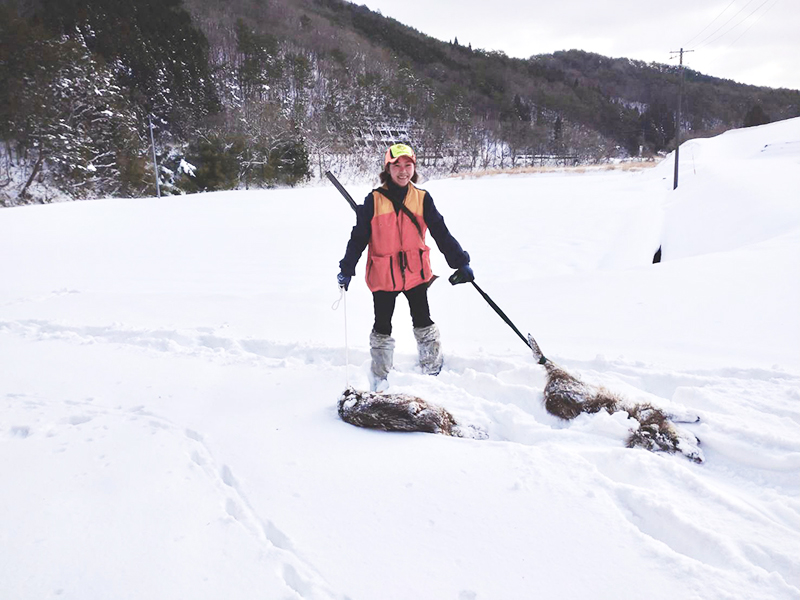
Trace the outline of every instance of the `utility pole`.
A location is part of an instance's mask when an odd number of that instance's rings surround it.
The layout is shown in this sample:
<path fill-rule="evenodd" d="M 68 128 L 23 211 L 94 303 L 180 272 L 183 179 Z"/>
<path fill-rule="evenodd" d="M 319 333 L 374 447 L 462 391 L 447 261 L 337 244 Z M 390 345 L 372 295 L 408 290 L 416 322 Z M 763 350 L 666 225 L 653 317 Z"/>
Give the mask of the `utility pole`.
<path fill-rule="evenodd" d="M 693 50 L 688 50 L 684 51 L 683 47 L 678 51 L 672 51 L 671 54 L 680 54 L 679 83 L 679 89 L 677 110 L 675 140 L 676 140 L 674 171 L 674 182 L 673 189 L 678 188 L 679 156 L 680 139 L 681 117 L 681 109 L 683 90 L 683 82 L 684 78 L 683 73 L 683 54 L 686 52 L 693 52 Z"/>
<path fill-rule="evenodd" d="M 160 198 L 161 197 L 160 190 L 160 180 L 158 170 L 157 158 L 156 153 L 154 142 L 153 130 L 153 126 L 151 118 L 151 115 L 148 115 L 149 130 L 150 134 L 151 143 L 153 158 L 155 179 L 156 181 L 157 197 Z"/>

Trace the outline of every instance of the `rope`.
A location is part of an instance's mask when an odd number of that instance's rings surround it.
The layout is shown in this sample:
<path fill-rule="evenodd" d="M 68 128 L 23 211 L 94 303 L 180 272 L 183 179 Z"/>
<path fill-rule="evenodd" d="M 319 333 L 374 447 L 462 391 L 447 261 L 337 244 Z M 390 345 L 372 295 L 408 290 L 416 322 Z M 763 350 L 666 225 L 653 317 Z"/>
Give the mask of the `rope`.
<path fill-rule="evenodd" d="M 345 351 L 345 367 L 346 389 L 350 388 L 349 377 L 349 348 L 347 330 L 348 330 L 347 323 L 347 314 L 346 291 L 343 287 L 340 286 L 340 297 L 332 304 L 332 310 L 338 310 L 340 303 L 344 302 L 344 329 Z"/>

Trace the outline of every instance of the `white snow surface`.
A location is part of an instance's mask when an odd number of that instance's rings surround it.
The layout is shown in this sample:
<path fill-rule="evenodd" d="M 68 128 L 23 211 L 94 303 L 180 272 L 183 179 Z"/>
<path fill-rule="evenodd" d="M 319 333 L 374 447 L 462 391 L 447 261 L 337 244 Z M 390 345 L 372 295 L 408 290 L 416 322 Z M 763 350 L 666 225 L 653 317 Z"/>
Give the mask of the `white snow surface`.
<path fill-rule="evenodd" d="M 488 441 L 359 429 L 337 419 L 336 402 L 347 383 L 366 390 L 372 305 L 363 277 L 364 259 L 340 308 L 335 277 L 355 216 L 331 185 L 291 190 L 230 192 L 156 199 L 112 199 L 0 210 L 0 597 L 11 599 L 165 599 L 514 600 L 527 598 L 800 599 L 800 118 L 683 144 L 679 188 L 672 191 L 673 160 L 641 172 L 595 171 L 430 181 L 425 183 L 455 236 L 472 255 L 477 281 L 524 333 L 531 332 L 549 357 L 583 380 L 701 421 L 680 426 L 700 438 L 706 461 L 624 447 L 630 424 L 624 413 L 584 415 L 567 424 L 547 414 L 541 403 L 546 374 L 523 344 L 470 285 L 450 286 L 446 262 L 434 247 L 434 269 L 443 277 L 429 290 L 433 317 L 441 329 L 447 361 L 438 378 L 419 373 L 407 305 L 401 296 L 393 323 L 397 347 L 391 391 L 412 393 L 449 409 L 459 421 L 486 428 Z M 349 190 L 360 199 L 372 188 L 364 183 Z M 351 365 L 345 362 L 345 313 Z M 650 264 L 660 244 L 664 262 Z"/>

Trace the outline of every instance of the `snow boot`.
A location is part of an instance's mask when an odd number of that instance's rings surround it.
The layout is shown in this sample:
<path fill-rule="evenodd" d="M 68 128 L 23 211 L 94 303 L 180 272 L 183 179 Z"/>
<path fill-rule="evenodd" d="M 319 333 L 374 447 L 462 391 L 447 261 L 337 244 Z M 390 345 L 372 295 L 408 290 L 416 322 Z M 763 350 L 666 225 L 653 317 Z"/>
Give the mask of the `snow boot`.
<path fill-rule="evenodd" d="M 387 376 L 393 365 L 393 353 L 395 345 L 395 340 L 389 335 L 382 334 L 378 333 L 373 330 L 370 334 L 370 352 L 372 360 L 369 374 L 370 390 L 374 392 L 381 392 L 388 389 Z"/>
<path fill-rule="evenodd" d="M 443 357 L 440 340 L 440 333 L 436 323 L 432 325 L 420 328 L 414 328 L 414 334 L 417 342 L 420 366 L 424 374 L 433 375 L 438 375 L 442 369 L 443 363 Z"/>

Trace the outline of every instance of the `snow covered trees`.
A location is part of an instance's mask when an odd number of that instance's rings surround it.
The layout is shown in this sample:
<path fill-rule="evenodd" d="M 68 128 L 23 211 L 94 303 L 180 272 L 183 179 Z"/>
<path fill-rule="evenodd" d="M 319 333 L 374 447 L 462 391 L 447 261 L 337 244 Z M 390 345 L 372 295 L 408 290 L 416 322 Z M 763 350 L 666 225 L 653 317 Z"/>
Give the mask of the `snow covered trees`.
<path fill-rule="evenodd" d="M 71 197 L 124 194 L 141 195 L 153 185 L 146 173 L 147 153 L 146 114 L 154 113 L 164 133 L 181 138 L 192 131 L 199 120 L 218 109 L 204 36 L 192 26 L 190 17 L 181 7 L 181 0 L 131 0 L 121 4 L 111 0 L 72 1 L 38 0 L 22 9 L 15 1 L 0 6 L 0 137 L 5 143 L 3 153 L 13 172 L 1 191 L 6 204 L 29 201 L 33 183 L 50 184 Z"/>
<path fill-rule="evenodd" d="M 39 163 L 44 159 L 50 162 L 59 183 L 77 197 L 85 196 L 90 193 L 115 194 L 123 190 L 127 192 L 141 192 L 143 186 L 135 177 L 137 159 L 145 150 L 145 143 L 136 132 L 141 129 L 141 118 L 122 93 L 110 69 L 99 64 L 88 50 L 82 38 L 78 35 L 41 42 L 39 51 L 51 67 L 37 70 L 34 76 L 27 78 L 21 94 L 24 105 L 33 109 L 21 123 L 20 138 L 36 156 Z"/>
<path fill-rule="evenodd" d="M 342 0 L 227 0 L 0 0 L 0 202 L 15 202 L 39 195 L 47 183 L 67 196 L 154 194 L 147 140 L 147 116 L 155 123 L 157 152 L 168 191 L 181 191 L 292 184 L 329 169 L 361 175 L 375 169 L 384 142 L 404 140 L 414 144 L 428 175 L 478 168 L 515 167 L 548 157 L 598 162 L 618 155 L 661 152 L 674 145 L 675 69 L 573 50 L 521 60 L 456 44 L 443 43 L 365 7 Z M 800 91 L 751 89 L 686 70 L 686 128 L 694 135 L 740 125 L 746 109 L 757 100 L 775 120 L 797 115 L 800 108 Z M 182 159 L 196 166 L 193 176 L 177 169 Z"/>
<path fill-rule="evenodd" d="M 141 193 L 143 186 L 138 173 L 142 168 L 139 158 L 145 148 L 139 134 L 141 117 L 122 92 L 109 66 L 101 63 L 88 49 L 82 35 L 76 34 L 54 38 L 46 37 L 40 28 L 28 28 L 18 22 L 12 24 L 18 35 L 4 42 L 2 49 L 3 115 L 0 132 L 6 141 L 7 159 L 19 167 L 16 183 L 4 192 L 9 203 L 25 202 L 31 184 L 41 175 L 46 165 L 53 183 L 76 198 L 97 194 Z"/>
<path fill-rule="evenodd" d="M 117 83 L 135 97 L 138 104 L 169 125 L 169 130 L 178 133 L 189 131 L 195 122 L 220 108 L 210 69 L 208 57 L 208 43 L 204 35 L 194 27 L 191 17 L 182 5 L 182 0 L 72 0 L 39 0 L 42 4 L 33 21 L 42 22 L 53 36 L 82 33 L 89 50 L 114 68 Z"/>

